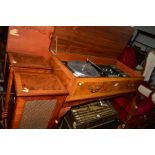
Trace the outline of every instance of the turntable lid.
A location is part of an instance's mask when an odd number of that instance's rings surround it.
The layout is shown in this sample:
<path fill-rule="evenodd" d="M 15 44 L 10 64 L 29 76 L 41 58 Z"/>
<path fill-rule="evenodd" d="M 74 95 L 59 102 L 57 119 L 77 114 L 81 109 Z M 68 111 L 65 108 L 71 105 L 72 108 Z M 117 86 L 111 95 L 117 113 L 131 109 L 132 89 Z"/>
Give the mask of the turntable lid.
<path fill-rule="evenodd" d="M 7 52 L 12 52 L 30 54 L 37 55 L 41 56 L 48 57 L 49 52 L 50 38 L 54 30 L 54 27 L 50 26 L 10 26 L 8 31 L 7 48 Z"/>
<path fill-rule="evenodd" d="M 134 31 L 133 27 L 122 26 L 74 26 L 56 26 L 55 29 L 53 37 L 53 41 L 51 45 L 51 50 L 53 51 L 57 51 L 57 56 L 61 58 L 64 53 L 67 54 L 76 54 L 93 56 L 100 57 L 112 58 L 117 59 L 120 54 L 123 50 L 127 44 Z"/>

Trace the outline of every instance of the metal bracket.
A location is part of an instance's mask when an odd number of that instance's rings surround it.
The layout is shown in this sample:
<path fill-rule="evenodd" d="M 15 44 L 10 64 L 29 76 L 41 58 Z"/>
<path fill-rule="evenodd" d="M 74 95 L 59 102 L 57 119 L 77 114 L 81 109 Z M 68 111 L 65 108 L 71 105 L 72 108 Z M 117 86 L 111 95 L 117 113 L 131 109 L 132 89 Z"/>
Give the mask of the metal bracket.
<path fill-rule="evenodd" d="M 55 50 L 52 50 L 51 48 L 51 52 L 55 55 L 56 55 L 58 51 L 58 46 L 57 48 L 58 42 L 58 37 L 56 35 L 54 39 L 55 41 Z"/>

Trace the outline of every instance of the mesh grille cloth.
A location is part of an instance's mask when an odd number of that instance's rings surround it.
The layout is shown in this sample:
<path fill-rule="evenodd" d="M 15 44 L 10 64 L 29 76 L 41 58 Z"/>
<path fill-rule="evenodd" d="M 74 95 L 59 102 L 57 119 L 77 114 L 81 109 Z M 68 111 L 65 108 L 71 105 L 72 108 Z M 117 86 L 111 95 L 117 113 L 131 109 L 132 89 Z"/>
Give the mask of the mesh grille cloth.
<path fill-rule="evenodd" d="M 48 123 L 48 122 L 52 116 L 52 114 L 55 108 L 56 104 L 56 99 L 52 100 L 39 100 L 27 101 L 25 104 L 24 110 L 22 116 L 20 123 L 20 124 L 19 128 L 24 129 L 43 129 L 47 127 Z"/>

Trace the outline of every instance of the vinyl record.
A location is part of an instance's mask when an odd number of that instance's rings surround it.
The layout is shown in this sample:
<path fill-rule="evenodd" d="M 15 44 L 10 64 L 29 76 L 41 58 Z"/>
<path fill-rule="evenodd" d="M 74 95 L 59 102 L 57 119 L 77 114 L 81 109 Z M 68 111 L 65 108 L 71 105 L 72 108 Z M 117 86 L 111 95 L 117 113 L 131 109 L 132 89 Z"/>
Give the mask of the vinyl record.
<path fill-rule="evenodd" d="M 82 77 L 100 77 L 100 75 L 96 69 L 89 63 L 80 61 L 68 61 L 67 63 L 68 67 L 72 70 L 75 76 Z"/>

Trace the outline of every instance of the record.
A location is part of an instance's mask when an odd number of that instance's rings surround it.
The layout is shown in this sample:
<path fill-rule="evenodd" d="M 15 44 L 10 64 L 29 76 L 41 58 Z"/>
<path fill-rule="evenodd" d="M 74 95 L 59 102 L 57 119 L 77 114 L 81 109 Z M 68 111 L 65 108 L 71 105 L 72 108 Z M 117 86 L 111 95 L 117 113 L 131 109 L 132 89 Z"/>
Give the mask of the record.
<path fill-rule="evenodd" d="M 75 76 L 80 77 L 100 77 L 100 76 L 99 72 L 94 68 L 96 67 L 94 67 L 89 63 L 76 60 L 77 61 L 69 61 L 67 62 L 67 66 L 72 70 Z"/>

